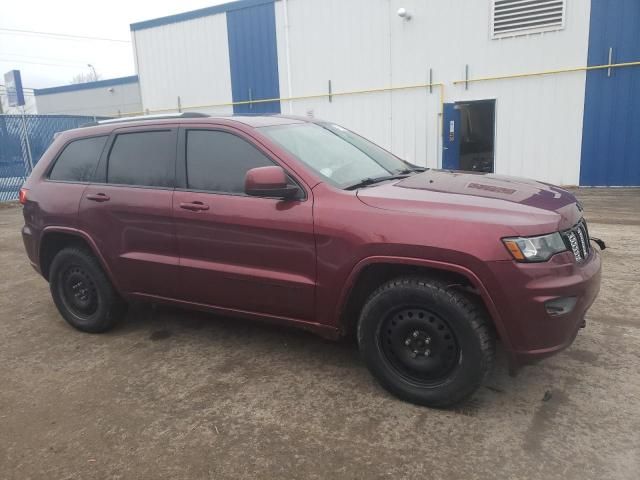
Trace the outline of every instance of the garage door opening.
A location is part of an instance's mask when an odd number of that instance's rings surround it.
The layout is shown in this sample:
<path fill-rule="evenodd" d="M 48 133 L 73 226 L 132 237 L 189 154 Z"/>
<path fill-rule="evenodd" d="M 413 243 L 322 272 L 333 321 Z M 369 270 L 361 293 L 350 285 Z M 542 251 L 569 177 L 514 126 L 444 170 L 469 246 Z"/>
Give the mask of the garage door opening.
<path fill-rule="evenodd" d="M 482 101 L 460 102 L 452 104 L 445 104 L 445 124 L 443 144 L 444 148 L 443 155 L 443 168 L 458 170 L 482 172 L 494 172 L 495 106 L 495 100 L 480 100 Z"/>

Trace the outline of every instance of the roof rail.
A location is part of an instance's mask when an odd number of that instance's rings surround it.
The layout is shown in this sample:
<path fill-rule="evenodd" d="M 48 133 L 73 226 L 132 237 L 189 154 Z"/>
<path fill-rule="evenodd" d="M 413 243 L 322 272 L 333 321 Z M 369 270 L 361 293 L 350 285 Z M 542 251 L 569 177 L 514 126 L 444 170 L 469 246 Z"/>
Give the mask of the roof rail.
<path fill-rule="evenodd" d="M 131 122 L 136 121 L 165 119 L 188 118 L 196 118 L 209 117 L 209 115 L 201 112 L 183 112 L 181 113 L 175 113 L 152 115 L 146 115 L 127 117 L 123 117 L 104 120 L 89 123 L 82 125 L 84 127 L 100 125 Z"/>

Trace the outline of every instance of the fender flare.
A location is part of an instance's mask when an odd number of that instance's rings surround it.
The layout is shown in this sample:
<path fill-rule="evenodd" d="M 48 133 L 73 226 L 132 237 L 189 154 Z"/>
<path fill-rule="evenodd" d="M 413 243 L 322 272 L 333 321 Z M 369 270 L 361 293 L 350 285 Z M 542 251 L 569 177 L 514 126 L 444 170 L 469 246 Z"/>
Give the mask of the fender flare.
<path fill-rule="evenodd" d="M 484 304 L 503 343 L 507 345 L 507 350 L 510 351 L 511 342 L 503 320 L 490 294 L 478 276 L 470 269 L 461 265 L 445 262 L 420 258 L 389 256 L 371 256 L 360 260 L 354 267 L 347 278 L 344 288 L 338 303 L 338 308 L 336 314 L 336 319 L 340 317 L 347 305 L 348 300 L 359 276 L 366 267 L 376 264 L 389 264 L 415 266 L 436 270 L 452 272 L 461 275 L 469 280 L 473 287 L 477 289 Z"/>
<path fill-rule="evenodd" d="M 89 247 L 91 251 L 96 257 L 111 282 L 119 293 L 122 293 L 113 273 L 106 260 L 100 251 L 92 237 L 82 230 L 70 227 L 54 226 L 48 226 L 43 229 L 38 246 L 38 265 L 42 272 L 42 246 L 47 235 L 53 233 L 61 233 L 74 236 L 83 240 Z"/>

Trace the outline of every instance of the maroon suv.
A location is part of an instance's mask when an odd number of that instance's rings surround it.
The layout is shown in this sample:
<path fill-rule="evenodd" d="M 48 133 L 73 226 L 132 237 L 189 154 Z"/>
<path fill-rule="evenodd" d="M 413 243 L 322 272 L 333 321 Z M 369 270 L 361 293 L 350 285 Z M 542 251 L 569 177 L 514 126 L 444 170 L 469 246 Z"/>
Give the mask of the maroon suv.
<path fill-rule="evenodd" d="M 215 118 L 196 113 L 176 116 L 107 121 L 60 134 L 37 165 L 21 192 L 25 222 L 22 236 L 31 263 L 49 282 L 55 304 L 68 323 L 85 332 L 105 332 L 123 316 L 127 301 L 138 300 L 170 304 L 301 327 L 333 339 L 354 332 L 370 372 L 386 388 L 403 399 L 430 406 L 447 406 L 467 398 L 478 388 L 491 367 L 497 337 L 504 345 L 513 367 L 554 353 L 570 345 L 599 290 L 601 261 L 590 240 L 581 205 L 565 190 L 538 182 L 494 175 L 423 169 L 408 163 L 336 124 L 280 116 Z"/>

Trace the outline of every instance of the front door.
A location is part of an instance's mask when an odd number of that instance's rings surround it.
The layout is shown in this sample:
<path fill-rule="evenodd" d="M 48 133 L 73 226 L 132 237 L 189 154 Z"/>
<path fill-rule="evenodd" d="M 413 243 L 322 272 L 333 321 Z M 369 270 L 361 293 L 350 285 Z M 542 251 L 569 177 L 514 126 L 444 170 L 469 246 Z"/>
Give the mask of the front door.
<path fill-rule="evenodd" d="M 445 103 L 443 107 L 443 144 L 442 167 L 444 169 L 458 170 L 460 167 L 460 157 L 461 117 L 460 112 L 455 103 Z"/>
<path fill-rule="evenodd" d="M 175 158 L 177 130 L 165 128 L 151 130 L 129 129 L 118 130 L 109 141 L 98 167 L 95 182 L 88 185 L 81 199 L 79 213 L 79 223 L 81 228 L 90 234 L 118 282 L 118 286 L 125 292 L 167 297 L 175 296 L 175 286 L 178 273 L 178 254 L 172 214 L 172 198 L 175 179 Z"/>
<path fill-rule="evenodd" d="M 197 129 L 180 130 L 179 169 L 184 169 L 182 187 L 175 190 L 173 208 L 180 253 L 182 298 L 197 303 L 245 312 L 253 312 L 301 320 L 313 320 L 316 270 L 316 254 L 313 227 L 311 191 L 305 192 L 305 198 L 284 201 L 279 199 L 250 197 L 244 194 L 244 179 L 247 169 L 276 164 L 267 151 L 240 132 L 229 130 Z"/>

